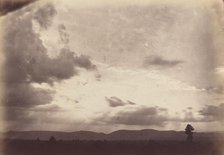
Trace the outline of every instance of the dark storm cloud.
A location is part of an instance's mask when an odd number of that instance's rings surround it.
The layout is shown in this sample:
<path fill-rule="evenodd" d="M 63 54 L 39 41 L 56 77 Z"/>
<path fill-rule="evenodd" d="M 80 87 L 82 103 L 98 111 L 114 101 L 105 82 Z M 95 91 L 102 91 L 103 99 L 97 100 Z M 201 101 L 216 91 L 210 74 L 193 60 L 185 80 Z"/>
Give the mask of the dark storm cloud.
<path fill-rule="evenodd" d="M 45 30 L 49 28 L 53 21 L 53 17 L 57 14 L 53 4 L 49 3 L 42 6 L 34 5 L 17 11 L 16 14 L 9 14 L 4 20 L 4 24 L 5 30 L 3 34 L 5 59 L 4 68 L 5 95 L 3 101 L 5 106 L 9 108 L 6 117 L 10 118 L 10 111 L 14 111 L 15 119 L 19 118 L 17 115 L 28 117 L 28 112 L 23 109 L 31 110 L 34 106 L 49 104 L 52 100 L 54 92 L 53 91 L 41 88 L 36 88 L 31 84 L 36 83 L 46 83 L 52 85 L 56 82 L 70 78 L 78 73 L 77 67 L 86 69 L 87 70 L 95 70 L 96 66 L 91 62 L 89 57 L 85 55 L 78 56 L 68 47 L 60 49 L 59 53 L 55 58 L 50 58 L 47 53 L 47 50 L 42 41 L 39 34 L 34 30 L 33 23 L 36 22 L 39 26 Z M 12 110 L 12 107 L 17 107 L 17 109 Z M 37 9 L 33 7 L 40 7 Z M 65 42 L 61 43 L 65 45 Z"/>
<path fill-rule="evenodd" d="M 224 119 L 224 103 L 221 104 L 217 106 L 211 105 L 207 105 L 201 110 L 199 112 L 204 118 L 203 117 L 203 121 L 209 121 L 207 122 L 214 121 L 223 121 Z"/>
<path fill-rule="evenodd" d="M 31 3 L 37 1 L 35 0 L 1 0 L 0 7 L 0 14 L 1 16 L 7 14 L 9 12 L 11 12 L 21 8 Z"/>
<path fill-rule="evenodd" d="M 20 107 L 6 107 L 8 108 L 4 108 L 5 115 L 4 116 L 4 121 L 6 121 L 5 125 L 7 130 L 26 130 L 26 127 L 28 127 L 37 122 L 37 120 L 41 118 L 40 116 L 41 116 L 42 115 L 38 114 L 39 116 L 37 117 L 34 116 L 34 112 L 28 108 Z"/>
<path fill-rule="evenodd" d="M 99 120 L 103 121 L 109 124 L 114 124 L 133 125 L 140 125 L 159 126 L 164 126 L 166 121 L 168 121 L 168 116 L 164 115 L 163 111 L 159 110 L 159 108 L 155 107 L 138 107 L 138 108 L 126 111 L 124 110 L 120 111 L 116 113 L 111 116 L 108 116 L 107 114 L 102 117 L 99 118 Z"/>
<path fill-rule="evenodd" d="M 38 34 L 33 30 L 33 26 L 32 22 L 36 12 L 32 13 L 28 11 L 26 16 L 24 15 L 27 11 L 20 11 L 15 15 L 13 14 L 6 19 L 5 26 L 5 34 L 4 32 L 5 45 L 4 49 L 6 58 L 5 68 L 6 74 L 6 82 L 11 83 L 30 83 L 34 82 L 41 83 L 45 82 L 48 83 L 54 78 L 59 80 L 67 78 L 74 74 L 74 69 L 73 65 L 74 58 L 73 54 L 69 51 L 62 51 L 59 56 L 54 59 L 49 58 L 47 54 L 47 50 L 44 46 L 41 39 L 40 39 Z M 54 9 L 52 5 L 51 9 Z M 9 25 L 15 25 L 12 27 Z M 42 8 L 41 9 L 45 8 L 45 6 Z M 49 7 L 46 8 L 49 9 Z"/>
<path fill-rule="evenodd" d="M 108 102 L 111 107 L 115 107 L 129 105 L 135 105 L 136 103 L 129 101 L 125 102 L 120 99 L 116 97 L 111 97 L 109 98 L 105 97 L 106 101 Z"/>
<path fill-rule="evenodd" d="M 50 104 L 47 105 L 34 107 L 33 108 L 15 107 L 11 107 L 5 108 L 5 113 L 6 111 L 7 115 L 4 115 L 4 120 L 7 121 L 6 126 L 11 130 L 30 130 L 34 127 L 31 127 L 39 124 L 43 125 L 41 124 L 55 123 L 57 124 L 62 123 L 67 121 L 67 120 L 57 115 L 58 114 L 65 112 L 65 110 L 60 107 L 56 105 Z"/>
<path fill-rule="evenodd" d="M 4 109 L 4 110 L 6 114 L 4 116 L 4 120 L 7 121 L 7 124 L 11 124 L 9 123 L 14 122 L 16 123 L 16 121 L 19 126 L 19 123 L 22 127 L 23 123 L 21 122 L 25 122 L 28 123 L 33 121 L 33 117 L 32 119 L 30 113 L 32 112 L 29 109 L 21 107 L 8 107 Z"/>
<path fill-rule="evenodd" d="M 183 61 L 177 60 L 167 60 L 159 56 L 148 56 L 150 57 L 146 57 L 144 63 L 142 64 L 146 67 L 153 66 L 166 67 L 164 68 L 168 67 L 167 68 L 176 66 L 182 63 L 183 63 Z"/>
<path fill-rule="evenodd" d="M 5 90 L 5 95 L 4 102 L 6 105 L 6 106 L 25 107 L 31 107 L 34 105 L 43 105 L 49 103 L 52 99 L 52 95 L 54 92 L 50 90 L 41 89 L 39 88 L 35 88 L 28 84 L 25 84 L 22 83 L 18 84 L 8 84 L 6 89 Z"/>
<path fill-rule="evenodd" d="M 90 57 L 85 55 L 81 55 L 77 57 L 76 56 L 74 63 L 75 61 L 75 64 L 79 67 L 84 68 L 90 70 L 95 70 L 96 69 L 96 65 L 95 65 L 90 61 Z"/>

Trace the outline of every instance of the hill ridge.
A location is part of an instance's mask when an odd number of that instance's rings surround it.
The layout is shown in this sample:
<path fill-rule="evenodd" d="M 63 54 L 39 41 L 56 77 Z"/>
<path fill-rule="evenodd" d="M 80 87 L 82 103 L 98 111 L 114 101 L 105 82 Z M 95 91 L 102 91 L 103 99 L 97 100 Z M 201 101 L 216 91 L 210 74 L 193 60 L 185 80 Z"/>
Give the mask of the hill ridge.
<path fill-rule="evenodd" d="M 153 129 L 131 130 L 127 130 L 123 129 L 125 130 L 118 130 L 108 133 L 89 131 L 82 130 L 78 131 L 69 132 L 59 131 L 43 131 L 39 130 L 23 131 L 10 131 L 3 133 L 2 132 L 2 137 L 6 138 L 7 139 L 36 139 L 38 138 L 43 140 L 47 140 L 52 136 L 53 136 L 57 139 L 64 140 L 71 140 L 75 139 L 82 140 L 185 140 L 186 138 L 184 131 L 166 130 L 162 131 Z M 197 140 L 206 140 L 213 139 L 219 137 L 223 137 L 224 133 L 222 132 L 195 132 L 194 135 L 194 139 Z"/>

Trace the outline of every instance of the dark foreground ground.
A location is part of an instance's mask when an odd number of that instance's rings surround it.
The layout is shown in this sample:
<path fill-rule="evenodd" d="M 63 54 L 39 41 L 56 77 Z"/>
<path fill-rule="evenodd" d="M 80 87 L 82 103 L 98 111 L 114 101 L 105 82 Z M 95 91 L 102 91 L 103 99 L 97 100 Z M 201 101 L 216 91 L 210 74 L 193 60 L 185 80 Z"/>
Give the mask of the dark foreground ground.
<path fill-rule="evenodd" d="M 174 141 L 105 141 L 107 140 L 101 141 L 81 141 L 77 140 L 69 141 L 51 141 L 29 140 L 5 140 L 3 143 L 5 147 L 4 151 L 4 155 L 222 155 L 221 151 L 217 144 L 207 141 L 196 142 L 190 143 Z"/>

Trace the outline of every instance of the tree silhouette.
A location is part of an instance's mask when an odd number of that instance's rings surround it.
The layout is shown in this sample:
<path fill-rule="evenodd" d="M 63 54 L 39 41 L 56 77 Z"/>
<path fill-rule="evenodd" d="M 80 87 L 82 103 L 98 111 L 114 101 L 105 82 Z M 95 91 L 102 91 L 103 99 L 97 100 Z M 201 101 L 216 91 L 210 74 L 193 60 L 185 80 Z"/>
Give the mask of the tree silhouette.
<path fill-rule="evenodd" d="M 193 140 L 193 132 L 194 128 L 189 124 L 188 123 L 185 129 L 185 134 L 187 134 L 187 140 L 186 138 L 187 142 L 192 142 Z"/>

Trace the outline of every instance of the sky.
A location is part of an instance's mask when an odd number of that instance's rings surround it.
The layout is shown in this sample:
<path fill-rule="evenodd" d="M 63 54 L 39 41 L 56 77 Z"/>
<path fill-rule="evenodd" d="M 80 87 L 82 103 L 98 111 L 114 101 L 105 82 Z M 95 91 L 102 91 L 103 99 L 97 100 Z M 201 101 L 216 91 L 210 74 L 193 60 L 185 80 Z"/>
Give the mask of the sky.
<path fill-rule="evenodd" d="M 0 18 L 4 32 L 1 38 L 3 42 L 3 76 L 2 81 L 3 91 L 1 108 L 4 112 L 4 125 L 0 130 L 39 130 L 72 131 L 87 130 L 106 133 L 122 129 L 136 130 L 150 128 L 160 130 L 183 130 L 187 123 L 191 123 L 197 131 L 223 131 L 223 112 L 224 108 L 223 85 L 224 65 L 222 60 L 223 52 L 223 10 L 219 1 L 200 1 L 196 3 L 179 1 L 165 1 L 161 2 L 155 1 L 131 1 L 124 0 L 117 3 L 97 0 L 95 3 L 87 1 L 76 3 L 67 0 L 62 2 L 56 1 L 40 1 Z"/>

